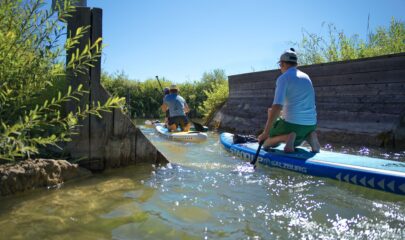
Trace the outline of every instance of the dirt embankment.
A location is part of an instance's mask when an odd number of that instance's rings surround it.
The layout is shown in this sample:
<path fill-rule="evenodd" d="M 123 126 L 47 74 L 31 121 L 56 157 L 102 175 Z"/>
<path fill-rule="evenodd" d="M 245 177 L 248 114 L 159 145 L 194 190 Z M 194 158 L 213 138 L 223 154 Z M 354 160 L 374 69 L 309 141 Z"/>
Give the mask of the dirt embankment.
<path fill-rule="evenodd" d="M 33 189 L 44 187 L 51 187 L 73 179 L 91 175 L 91 172 L 85 169 L 81 168 L 76 164 L 72 164 L 65 160 L 41 159 L 34 160 L 27 160 L 19 162 L 15 164 L 6 164 L 0 165 L 0 196 L 5 196 Z"/>

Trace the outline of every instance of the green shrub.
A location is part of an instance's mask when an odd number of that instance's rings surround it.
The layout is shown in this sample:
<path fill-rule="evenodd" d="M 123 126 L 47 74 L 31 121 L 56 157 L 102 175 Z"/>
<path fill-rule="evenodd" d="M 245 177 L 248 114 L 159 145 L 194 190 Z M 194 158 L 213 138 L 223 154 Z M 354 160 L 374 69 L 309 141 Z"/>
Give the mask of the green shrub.
<path fill-rule="evenodd" d="M 156 79 L 148 79 L 143 82 L 135 80 L 131 80 L 123 73 L 110 74 L 106 73 L 102 73 L 101 81 L 103 85 L 112 95 L 117 96 L 124 97 L 126 100 L 125 108 L 128 115 L 133 118 L 156 118 L 163 117 L 163 113 L 159 110 L 162 103 L 163 94 Z M 160 81 L 163 87 L 171 85 L 163 77 Z"/>
<path fill-rule="evenodd" d="M 29 158 L 39 153 L 39 146 L 57 145 L 60 141 L 71 141 L 70 136 L 77 132 L 78 122 L 89 114 L 100 115 L 100 111 L 109 111 L 109 109 L 121 106 L 123 99 L 117 98 L 110 98 L 105 104 L 95 103 L 78 108 L 71 112 L 62 112 L 63 106 L 67 101 L 79 101 L 82 96 L 87 93 L 80 85 L 77 89 L 69 88 L 66 79 L 66 72 L 70 71 L 76 74 L 85 72 L 98 58 L 101 52 L 99 39 L 93 43 L 89 43 L 83 50 L 77 48 L 80 39 L 87 30 L 89 26 L 84 26 L 78 29 L 76 33 L 69 33 L 65 44 L 61 44 L 65 28 L 61 25 L 60 21 L 64 22 L 75 9 L 69 1 L 65 1 L 63 6 L 58 5 L 59 11 L 53 12 L 47 10 L 43 0 L 1 0 L 0 5 L 0 160 L 14 160 Z M 62 61 L 67 57 L 63 54 L 68 50 L 75 50 L 70 62 L 65 65 Z"/>
<path fill-rule="evenodd" d="M 144 81 L 135 80 L 131 80 L 123 73 L 119 73 L 113 74 L 103 73 L 101 80 L 104 86 L 112 95 L 126 98 L 126 108 L 129 115 L 133 118 L 163 118 L 165 114 L 159 109 L 162 103 L 163 97 L 160 87 L 156 79 L 148 79 Z M 204 73 L 202 77 L 199 81 L 189 82 L 177 84 L 180 90 L 179 94 L 184 97 L 190 108 L 190 112 L 188 116 L 192 118 L 199 118 L 203 117 L 203 113 L 210 111 L 204 109 L 203 102 L 207 100 L 208 95 L 204 92 L 211 92 L 216 91 L 218 85 L 227 84 L 227 77 L 224 71 L 219 69 L 217 69 L 210 72 Z M 162 87 L 168 87 L 173 83 L 162 77 L 160 80 Z"/>
<path fill-rule="evenodd" d="M 207 97 L 207 98 L 203 103 L 201 108 L 200 108 L 204 116 L 205 121 L 208 122 L 219 109 L 221 108 L 228 98 L 229 92 L 228 82 L 222 82 L 220 83 L 213 83 L 212 86 L 211 90 L 204 90 L 204 92 Z"/>

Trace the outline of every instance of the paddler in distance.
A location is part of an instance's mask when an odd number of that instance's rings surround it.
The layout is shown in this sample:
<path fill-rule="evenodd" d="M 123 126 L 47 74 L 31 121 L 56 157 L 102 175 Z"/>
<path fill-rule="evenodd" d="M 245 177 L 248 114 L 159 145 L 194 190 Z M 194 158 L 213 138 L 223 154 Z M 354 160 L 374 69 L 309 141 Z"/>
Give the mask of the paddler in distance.
<path fill-rule="evenodd" d="M 163 103 L 161 107 L 162 111 L 165 112 L 169 109 L 168 126 L 169 131 L 177 131 L 177 128 L 180 127 L 182 131 L 188 132 L 190 128 L 190 123 L 186 115 L 189 111 L 189 107 L 183 97 L 178 94 L 179 90 L 177 86 L 173 84 L 169 89 L 169 94 L 164 97 Z"/>
<path fill-rule="evenodd" d="M 315 92 L 311 80 L 307 74 L 297 69 L 297 55 L 292 47 L 280 56 L 279 66 L 282 73 L 277 79 L 274 98 L 272 106 L 268 110 L 268 118 L 263 132 L 258 137 L 259 142 L 264 141 L 263 147 L 266 148 L 277 146 L 281 141 L 286 143 L 284 150 L 286 153 L 294 152 L 294 147 L 300 145 L 305 139 L 310 145 L 313 152 L 320 152 L 320 146 L 316 132 L 317 117 L 315 101 Z"/>

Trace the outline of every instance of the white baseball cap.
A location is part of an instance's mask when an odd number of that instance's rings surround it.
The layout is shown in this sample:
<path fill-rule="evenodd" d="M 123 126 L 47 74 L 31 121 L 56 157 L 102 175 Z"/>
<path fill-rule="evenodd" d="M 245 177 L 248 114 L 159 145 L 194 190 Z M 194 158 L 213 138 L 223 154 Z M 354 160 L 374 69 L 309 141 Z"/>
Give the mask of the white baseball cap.
<path fill-rule="evenodd" d="M 280 62 L 292 62 L 297 63 L 297 55 L 294 48 L 290 48 L 290 49 L 285 51 L 280 57 L 279 63 Z"/>

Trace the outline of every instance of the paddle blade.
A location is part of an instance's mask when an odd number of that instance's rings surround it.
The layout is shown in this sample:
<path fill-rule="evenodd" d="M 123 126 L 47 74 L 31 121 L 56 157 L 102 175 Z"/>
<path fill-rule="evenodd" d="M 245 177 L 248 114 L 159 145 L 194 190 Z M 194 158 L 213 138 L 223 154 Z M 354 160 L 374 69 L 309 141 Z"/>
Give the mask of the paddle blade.
<path fill-rule="evenodd" d="M 196 130 L 201 132 L 205 132 L 209 129 L 207 127 L 203 126 L 203 125 L 193 121 L 191 122 L 193 123 Z"/>

